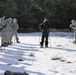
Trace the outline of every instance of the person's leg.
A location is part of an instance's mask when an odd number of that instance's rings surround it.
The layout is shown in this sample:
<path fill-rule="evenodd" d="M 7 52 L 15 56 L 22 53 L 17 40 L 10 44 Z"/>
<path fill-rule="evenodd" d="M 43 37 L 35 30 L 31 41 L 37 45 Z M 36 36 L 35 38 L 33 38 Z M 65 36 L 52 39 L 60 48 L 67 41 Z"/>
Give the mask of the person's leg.
<path fill-rule="evenodd" d="M 76 30 L 75 32 L 75 43 L 76 41 Z"/>
<path fill-rule="evenodd" d="M 6 47 L 8 46 L 6 42 L 6 39 L 7 37 L 4 31 L 1 35 L 1 46 Z"/>
<path fill-rule="evenodd" d="M 16 42 L 19 43 L 20 43 L 19 40 L 17 33 L 17 31 L 15 31 Z"/>
<path fill-rule="evenodd" d="M 1 34 L 1 46 L 5 45 L 4 44 L 4 34 Z"/>
<path fill-rule="evenodd" d="M 9 34 L 9 45 L 13 44 L 12 43 L 12 35 L 13 37 L 12 29 L 8 30 L 10 31 Z"/>
<path fill-rule="evenodd" d="M 6 30 L 5 35 L 6 36 L 5 40 L 6 44 L 11 45 L 9 41 L 10 39 L 10 30 L 8 30 L 10 29 Z"/>
<path fill-rule="evenodd" d="M 75 38 L 74 43 L 76 43 L 76 31 L 74 31 L 74 36 Z"/>
<path fill-rule="evenodd" d="M 44 37 L 43 34 L 41 40 L 40 44 L 43 48 L 44 41 Z"/>
<path fill-rule="evenodd" d="M 46 36 L 45 45 L 45 47 L 48 47 L 48 36 Z"/>

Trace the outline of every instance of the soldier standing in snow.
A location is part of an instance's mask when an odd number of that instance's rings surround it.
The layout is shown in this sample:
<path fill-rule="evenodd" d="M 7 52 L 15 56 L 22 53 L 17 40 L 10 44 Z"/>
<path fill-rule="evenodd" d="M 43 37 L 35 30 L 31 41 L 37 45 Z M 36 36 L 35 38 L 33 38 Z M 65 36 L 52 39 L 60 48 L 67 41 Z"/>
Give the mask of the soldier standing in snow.
<path fill-rule="evenodd" d="M 7 32 L 8 38 L 8 45 L 11 45 L 12 43 L 11 39 L 12 41 L 12 31 L 13 23 L 12 18 L 10 18 L 6 21 L 8 21 L 8 25 L 7 30 L 8 34 Z"/>
<path fill-rule="evenodd" d="M 7 27 L 7 21 L 3 18 L 5 17 L 1 18 L 1 23 L 2 27 L 1 34 L 1 46 L 3 47 L 7 47 L 8 45 L 6 41 L 7 36 L 6 31 L 7 33 L 6 25 Z"/>
<path fill-rule="evenodd" d="M 76 43 L 76 21 L 75 20 L 71 20 L 70 28 L 72 28 L 74 32 L 75 39 L 74 43 Z"/>
<path fill-rule="evenodd" d="M 14 18 L 13 21 L 13 29 L 12 27 L 13 32 L 12 37 L 14 34 L 16 38 L 16 42 L 19 43 L 20 43 L 19 40 L 17 33 L 17 31 L 19 28 L 19 26 L 17 22 L 17 19 Z"/>
<path fill-rule="evenodd" d="M 45 47 L 48 47 L 48 41 L 49 33 L 49 29 L 50 25 L 47 19 L 45 17 L 43 21 L 40 25 L 40 29 L 42 30 L 42 36 L 40 44 L 42 48 L 43 47 L 44 41 L 45 38 Z"/>

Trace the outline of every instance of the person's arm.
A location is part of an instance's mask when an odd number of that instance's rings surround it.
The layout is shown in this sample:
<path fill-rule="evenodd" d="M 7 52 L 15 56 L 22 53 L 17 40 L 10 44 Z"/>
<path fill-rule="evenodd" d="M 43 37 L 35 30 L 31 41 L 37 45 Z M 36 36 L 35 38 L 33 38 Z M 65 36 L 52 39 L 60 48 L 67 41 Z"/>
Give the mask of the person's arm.
<path fill-rule="evenodd" d="M 76 26 L 74 26 L 73 29 L 74 30 L 76 31 Z"/>
<path fill-rule="evenodd" d="M 69 27 L 73 29 L 75 26 L 72 24 L 71 23 Z"/>
<path fill-rule="evenodd" d="M 46 22 L 47 27 L 48 31 L 50 29 L 50 25 L 49 21 Z"/>
<path fill-rule="evenodd" d="M 17 24 L 15 24 L 15 29 L 18 30 L 19 29 L 19 25 Z"/>
<path fill-rule="evenodd" d="M 39 29 L 42 30 L 43 28 L 43 24 L 42 22 L 39 26 Z"/>

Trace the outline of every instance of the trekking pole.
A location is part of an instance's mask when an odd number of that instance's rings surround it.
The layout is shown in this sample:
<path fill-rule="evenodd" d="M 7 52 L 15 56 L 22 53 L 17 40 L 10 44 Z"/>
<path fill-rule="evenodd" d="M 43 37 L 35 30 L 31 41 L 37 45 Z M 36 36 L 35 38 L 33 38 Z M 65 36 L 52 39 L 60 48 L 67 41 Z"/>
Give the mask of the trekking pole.
<path fill-rule="evenodd" d="M 69 41 L 70 44 L 71 38 L 73 42 L 74 41 L 73 38 L 74 34 L 73 36 L 73 32 L 72 30 L 72 34 Z"/>
<path fill-rule="evenodd" d="M 39 33 L 39 46 L 40 44 L 40 31 Z"/>
<path fill-rule="evenodd" d="M 50 47 L 52 47 L 51 44 L 51 40 L 49 35 L 49 37 Z"/>
<path fill-rule="evenodd" d="M 42 36 L 42 32 L 39 32 L 39 45 L 41 48 L 41 44 Z"/>

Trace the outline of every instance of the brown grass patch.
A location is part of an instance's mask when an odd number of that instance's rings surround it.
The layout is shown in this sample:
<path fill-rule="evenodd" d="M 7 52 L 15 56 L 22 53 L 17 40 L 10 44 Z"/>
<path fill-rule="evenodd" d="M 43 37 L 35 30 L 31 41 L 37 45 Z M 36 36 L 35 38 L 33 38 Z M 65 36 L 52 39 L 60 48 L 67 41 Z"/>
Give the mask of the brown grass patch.
<path fill-rule="evenodd" d="M 71 61 L 67 61 L 66 63 L 73 63 Z"/>
<path fill-rule="evenodd" d="M 27 56 L 34 57 L 36 56 L 32 53 Z"/>
<path fill-rule="evenodd" d="M 23 61 L 23 59 L 19 58 L 18 61 Z"/>
<path fill-rule="evenodd" d="M 52 60 L 60 60 L 62 58 L 60 57 L 53 57 Z"/>
<path fill-rule="evenodd" d="M 62 62 L 65 62 L 65 60 L 63 59 L 59 60 Z"/>
<path fill-rule="evenodd" d="M 7 65 L 9 66 L 13 64 L 9 63 Z"/>

